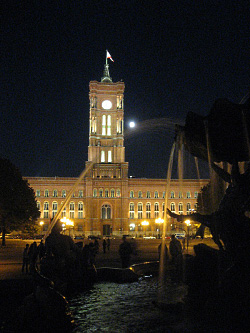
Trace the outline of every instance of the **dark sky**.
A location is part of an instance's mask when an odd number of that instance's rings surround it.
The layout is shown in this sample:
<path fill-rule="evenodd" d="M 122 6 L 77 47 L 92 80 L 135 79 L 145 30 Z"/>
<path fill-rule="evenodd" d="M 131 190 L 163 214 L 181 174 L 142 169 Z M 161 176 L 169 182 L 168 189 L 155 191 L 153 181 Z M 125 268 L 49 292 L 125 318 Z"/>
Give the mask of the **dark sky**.
<path fill-rule="evenodd" d="M 173 129 L 166 118 L 178 123 L 184 123 L 188 110 L 206 116 L 217 98 L 227 98 L 237 104 L 249 90 L 250 38 L 250 2 L 242 0 L 208 1 L 199 0 L 131 1 L 94 1 L 55 1 L 13 1 L 9 0 L 3 5 L 2 16 L 2 82 L 1 86 L 2 100 L 0 128 L 0 156 L 10 159 L 21 171 L 24 176 L 78 176 L 84 168 L 88 150 L 89 80 L 101 80 L 105 59 L 105 49 L 109 50 L 115 62 L 110 64 L 110 75 L 115 83 L 122 79 L 125 83 L 125 128 L 131 119 L 142 124 L 139 130 L 125 140 L 126 150 L 126 159 L 129 163 L 129 175 L 152 178 L 166 177 L 169 155 L 174 139 Z M 190 157 L 186 157 L 185 168 L 191 172 Z"/>

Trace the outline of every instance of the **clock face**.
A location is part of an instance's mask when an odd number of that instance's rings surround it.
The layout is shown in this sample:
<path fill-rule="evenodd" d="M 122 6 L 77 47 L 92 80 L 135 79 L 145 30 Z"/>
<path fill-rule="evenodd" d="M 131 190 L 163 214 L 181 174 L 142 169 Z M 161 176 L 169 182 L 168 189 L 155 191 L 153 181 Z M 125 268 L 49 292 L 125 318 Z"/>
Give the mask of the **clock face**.
<path fill-rule="evenodd" d="M 102 103 L 102 108 L 106 110 L 107 110 L 111 109 L 112 105 L 112 104 L 110 100 L 104 100 Z"/>

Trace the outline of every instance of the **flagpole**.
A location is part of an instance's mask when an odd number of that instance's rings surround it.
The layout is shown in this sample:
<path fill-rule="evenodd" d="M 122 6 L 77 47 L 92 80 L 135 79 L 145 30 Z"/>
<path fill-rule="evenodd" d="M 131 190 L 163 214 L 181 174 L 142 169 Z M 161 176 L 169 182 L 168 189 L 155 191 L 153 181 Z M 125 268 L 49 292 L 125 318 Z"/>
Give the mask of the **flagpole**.
<path fill-rule="evenodd" d="M 106 49 L 106 66 L 108 63 L 107 58 L 108 60 L 107 56 L 107 53 L 108 51 Z"/>

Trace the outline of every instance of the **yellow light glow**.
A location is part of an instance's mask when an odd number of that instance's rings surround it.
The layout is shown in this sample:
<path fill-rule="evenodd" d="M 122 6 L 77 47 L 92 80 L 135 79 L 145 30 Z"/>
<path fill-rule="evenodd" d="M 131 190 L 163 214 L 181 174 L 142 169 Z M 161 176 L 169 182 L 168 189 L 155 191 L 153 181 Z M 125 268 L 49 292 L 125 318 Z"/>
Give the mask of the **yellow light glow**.
<path fill-rule="evenodd" d="M 185 220 L 185 224 L 188 226 L 192 225 L 191 224 L 190 220 Z"/>
<path fill-rule="evenodd" d="M 140 223 L 144 226 L 150 225 L 149 224 L 149 222 L 148 221 L 144 221 Z"/>
<path fill-rule="evenodd" d="M 41 226 L 45 224 L 44 223 L 43 221 L 40 221 L 40 224 Z"/>
<path fill-rule="evenodd" d="M 158 218 L 155 220 L 156 221 L 154 222 L 159 224 L 164 222 L 164 220 L 160 218 Z"/>
<path fill-rule="evenodd" d="M 131 223 L 130 226 L 131 228 L 135 228 L 135 224 L 133 223 Z"/>

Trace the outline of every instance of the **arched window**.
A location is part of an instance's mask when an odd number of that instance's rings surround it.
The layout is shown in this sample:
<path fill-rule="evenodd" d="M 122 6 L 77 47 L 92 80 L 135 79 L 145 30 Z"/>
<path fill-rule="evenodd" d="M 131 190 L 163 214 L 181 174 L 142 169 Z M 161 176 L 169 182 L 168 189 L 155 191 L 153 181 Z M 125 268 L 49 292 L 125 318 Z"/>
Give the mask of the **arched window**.
<path fill-rule="evenodd" d="M 69 208 L 70 210 L 69 215 L 70 213 L 70 218 L 74 218 L 75 208 L 75 203 L 74 202 L 70 202 Z"/>
<path fill-rule="evenodd" d="M 117 189 L 116 194 L 117 197 L 120 197 L 121 196 L 121 192 L 120 189 Z"/>
<path fill-rule="evenodd" d="M 188 192 L 186 194 L 187 198 L 191 198 L 191 194 L 190 191 L 186 191 Z"/>
<path fill-rule="evenodd" d="M 107 189 L 105 189 L 105 197 L 108 198 L 109 196 L 109 190 Z"/>
<path fill-rule="evenodd" d="M 159 196 L 158 191 L 155 191 L 154 196 L 154 198 L 159 198 Z"/>
<path fill-rule="evenodd" d="M 129 206 L 129 217 L 130 219 L 134 219 L 134 212 L 135 214 L 134 209 L 134 203 L 130 203 Z"/>
<path fill-rule="evenodd" d="M 150 191 L 147 191 L 146 196 L 146 198 L 150 198 Z"/>
<path fill-rule="evenodd" d="M 143 217 L 143 204 L 142 203 L 138 203 L 138 219 L 142 219 Z"/>
<path fill-rule="evenodd" d="M 52 204 L 52 218 L 54 218 L 54 216 L 55 216 L 57 212 L 58 206 L 57 202 L 54 201 Z"/>
<path fill-rule="evenodd" d="M 40 190 L 36 190 L 36 197 L 40 197 Z"/>
<path fill-rule="evenodd" d="M 134 198 L 134 191 L 132 189 L 130 192 L 130 198 Z"/>
<path fill-rule="evenodd" d="M 78 217 L 79 219 L 83 218 L 83 202 L 78 202 Z"/>
<path fill-rule="evenodd" d="M 49 218 L 49 203 L 48 202 L 44 202 L 44 218 Z"/>
<path fill-rule="evenodd" d="M 115 196 L 115 190 L 113 189 L 111 189 L 111 198 L 114 198 Z"/>
<path fill-rule="evenodd" d="M 62 190 L 62 197 L 66 197 L 66 190 Z"/>
<path fill-rule="evenodd" d="M 179 198 L 182 198 L 182 193 L 183 192 L 179 191 Z"/>
<path fill-rule="evenodd" d="M 111 134 L 111 115 L 108 115 L 107 118 L 107 135 L 110 136 Z"/>
<path fill-rule="evenodd" d="M 138 191 L 138 198 L 142 198 L 142 191 Z"/>
<path fill-rule="evenodd" d="M 106 135 L 106 115 L 102 115 L 102 135 Z"/>
<path fill-rule="evenodd" d="M 154 217 L 157 218 L 159 217 L 159 203 L 155 203 L 154 206 Z"/>
<path fill-rule="evenodd" d="M 198 192 L 196 190 L 194 193 L 194 198 L 198 198 Z"/>
<path fill-rule="evenodd" d="M 110 149 L 108 152 L 108 163 L 111 163 L 112 161 L 112 152 Z"/>
<path fill-rule="evenodd" d="M 151 218 L 151 203 L 146 203 L 146 218 Z"/>
<path fill-rule="evenodd" d="M 79 190 L 79 198 L 83 198 L 83 190 Z"/>
<path fill-rule="evenodd" d="M 102 150 L 101 153 L 101 163 L 104 163 L 105 161 L 105 151 Z"/>
<path fill-rule="evenodd" d="M 179 203 L 178 206 L 179 214 L 183 214 L 183 203 Z"/>
<path fill-rule="evenodd" d="M 187 214 L 191 214 L 191 203 L 187 203 Z"/>
<path fill-rule="evenodd" d="M 103 197 L 103 189 L 99 189 L 99 197 Z"/>
<path fill-rule="evenodd" d="M 101 218 L 104 219 L 111 219 L 111 209 L 110 205 L 103 205 L 101 211 Z"/>
<path fill-rule="evenodd" d="M 176 210 L 175 205 L 176 204 L 172 202 L 170 205 L 170 210 L 173 212 L 177 211 Z"/>
<path fill-rule="evenodd" d="M 174 191 L 171 191 L 170 196 L 170 198 L 175 198 L 175 194 Z"/>
<path fill-rule="evenodd" d="M 45 198 L 46 197 L 49 197 L 49 190 L 46 189 L 44 193 Z"/>
<path fill-rule="evenodd" d="M 93 197 L 97 197 L 97 189 L 95 187 L 93 190 Z"/>
<path fill-rule="evenodd" d="M 57 190 L 53 190 L 53 197 L 58 197 L 58 191 Z"/>
<path fill-rule="evenodd" d="M 64 217 L 66 217 L 66 208 L 65 206 L 61 214 L 62 219 Z M 63 203 L 64 202 L 60 203 L 63 204 Z"/>

